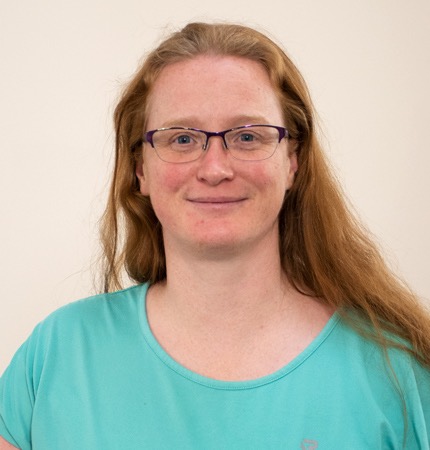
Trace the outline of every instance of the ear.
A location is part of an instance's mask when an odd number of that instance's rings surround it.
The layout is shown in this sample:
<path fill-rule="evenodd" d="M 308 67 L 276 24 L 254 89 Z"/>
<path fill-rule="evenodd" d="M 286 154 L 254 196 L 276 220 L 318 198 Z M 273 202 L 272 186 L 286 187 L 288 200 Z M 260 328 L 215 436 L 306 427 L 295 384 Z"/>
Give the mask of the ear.
<path fill-rule="evenodd" d="M 146 171 L 146 167 L 143 159 L 142 152 L 140 152 L 140 154 L 136 159 L 136 166 L 135 173 L 139 183 L 140 193 L 146 196 L 149 196 L 148 182 L 147 177 L 145 173 Z"/>
<path fill-rule="evenodd" d="M 287 190 L 290 189 L 293 184 L 296 173 L 298 169 L 298 162 L 297 153 L 298 143 L 294 140 L 290 140 L 288 143 L 287 167 L 286 180 Z"/>

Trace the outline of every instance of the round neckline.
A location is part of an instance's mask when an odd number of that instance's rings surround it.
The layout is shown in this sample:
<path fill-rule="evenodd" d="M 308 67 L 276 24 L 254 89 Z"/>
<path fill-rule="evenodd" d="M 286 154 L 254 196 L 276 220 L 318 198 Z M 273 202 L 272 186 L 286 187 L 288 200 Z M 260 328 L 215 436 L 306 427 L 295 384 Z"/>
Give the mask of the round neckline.
<path fill-rule="evenodd" d="M 228 390 L 240 390 L 257 388 L 276 381 L 286 376 L 297 368 L 316 352 L 316 351 L 328 337 L 339 322 L 340 318 L 336 312 L 332 315 L 323 328 L 313 341 L 298 355 L 284 366 L 272 373 L 265 376 L 253 379 L 240 381 L 225 381 L 207 377 L 191 370 L 182 365 L 167 353 L 159 343 L 153 334 L 148 321 L 146 306 L 146 301 L 149 284 L 143 284 L 139 297 L 139 317 L 141 330 L 145 340 L 155 356 L 166 366 L 179 375 L 193 382 L 213 389 Z"/>

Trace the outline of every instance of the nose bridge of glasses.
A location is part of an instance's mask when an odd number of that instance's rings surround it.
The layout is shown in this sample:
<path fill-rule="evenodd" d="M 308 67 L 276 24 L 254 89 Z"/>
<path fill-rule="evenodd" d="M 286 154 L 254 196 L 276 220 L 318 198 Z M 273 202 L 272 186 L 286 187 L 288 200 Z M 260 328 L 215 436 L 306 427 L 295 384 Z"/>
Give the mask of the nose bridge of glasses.
<path fill-rule="evenodd" d="M 225 139 L 225 135 L 226 131 L 212 132 L 208 132 L 204 131 L 205 137 L 206 135 L 206 140 L 203 146 L 203 150 L 208 150 L 209 144 L 209 139 L 212 137 L 219 137 L 222 139 L 222 143 L 224 148 L 227 149 L 227 143 Z"/>

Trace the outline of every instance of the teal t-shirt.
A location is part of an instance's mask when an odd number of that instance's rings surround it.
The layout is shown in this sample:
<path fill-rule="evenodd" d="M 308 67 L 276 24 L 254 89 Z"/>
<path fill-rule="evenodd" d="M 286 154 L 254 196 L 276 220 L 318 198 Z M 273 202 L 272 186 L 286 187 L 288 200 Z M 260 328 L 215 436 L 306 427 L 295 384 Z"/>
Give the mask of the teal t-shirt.
<path fill-rule="evenodd" d="M 407 450 L 429 450 L 430 424 L 430 373 L 408 356 L 398 351 L 390 351 L 391 361 L 403 392 L 407 410 L 407 428 L 404 436 L 403 405 L 395 384 L 390 378 L 382 353 L 376 345 L 363 339 L 335 314 L 315 340 L 295 359 L 277 372 L 259 379 L 242 382 L 223 382 L 198 375 L 178 364 L 161 348 L 150 331 L 145 312 L 146 284 L 115 293 L 100 295 L 62 307 L 40 324 L 19 350 L 0 380 L 0 436 L 23 450 L 105 450 L 178 449 L 233 450 L 250 449 L 324 450 L 401 449 L 405 438 Z"/>

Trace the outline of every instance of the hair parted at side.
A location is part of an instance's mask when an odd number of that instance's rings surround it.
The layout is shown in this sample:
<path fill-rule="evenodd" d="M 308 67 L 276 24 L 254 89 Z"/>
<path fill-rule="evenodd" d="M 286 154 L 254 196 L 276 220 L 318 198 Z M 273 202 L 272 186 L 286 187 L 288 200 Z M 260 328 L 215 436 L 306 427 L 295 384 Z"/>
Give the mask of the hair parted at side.
<path fill-rule="evenodd" d="M 290 281 L 302 291 L 318 297 L 320 301 L 332 305 L 360 331 L 386 348 L 394 346 L 410 352 L 421 362 L 430 367 L 430 321 L 428 313 L 413 293 L 390 271 L 368 233 L 349 211 L 340 188 L 329 167 L 315 132 L 315 114 L 306 85 L 299 71 L 281 48 L 270 39 L 258 31 L 241 25 L 225 24 L 190 23 L 181 30 L 172 34 L 150 53 L 125 89 L 115 111 L 116 149 L 114 173 L 107 206 L 102 222 L 102 239 L 105 260 L 104 275 L 104 291 L 110 291 L 122 288 L 122 274 L 124 270 L 135 283 L 158 282 L 166 278 L 166 267 L 161 226 L 152 208 L 150 199 L 140 193 L 135 173 L 138 150 L 135 145 L 141 140 L 147 119 L 146 110 L 151 89 L 161 70 L 170 64 L 204 54 L 243 57 L 260 63 L 265 69 L 280 100 L 286 126 L 292 139 L 297 140 L 298 170 L 293 186 L 286 195 L 279 219 L 281 263 Z M 363 318 L 374 326 L 366 327 L 360 325 Z"/>

